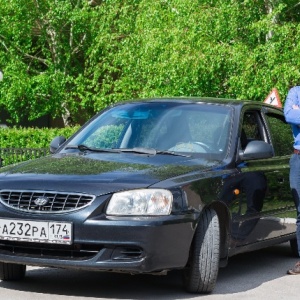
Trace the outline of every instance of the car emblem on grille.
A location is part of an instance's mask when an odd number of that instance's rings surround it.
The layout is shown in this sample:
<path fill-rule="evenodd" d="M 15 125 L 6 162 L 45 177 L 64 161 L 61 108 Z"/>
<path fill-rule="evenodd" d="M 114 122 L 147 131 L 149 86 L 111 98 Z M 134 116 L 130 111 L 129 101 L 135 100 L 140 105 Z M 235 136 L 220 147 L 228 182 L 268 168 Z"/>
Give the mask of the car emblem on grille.
<path fill-rule="evenodd" d="M 42 196 L 37 198 L 33 201 L 37 206 L 42 206 L 46 205 L 49 201 L 49 198 L 45 197 L 46 196 Z"/>

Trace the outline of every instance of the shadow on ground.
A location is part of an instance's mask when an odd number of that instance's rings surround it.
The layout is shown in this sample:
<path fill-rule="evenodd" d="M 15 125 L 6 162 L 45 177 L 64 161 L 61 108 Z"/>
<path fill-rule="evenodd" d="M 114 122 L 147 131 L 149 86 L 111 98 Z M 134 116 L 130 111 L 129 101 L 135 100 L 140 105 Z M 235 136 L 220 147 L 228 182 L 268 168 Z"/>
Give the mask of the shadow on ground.
<path fill-rule="evenodd" d="M 199 298 L 199 295 L 189 294 L 184 291 L 181 278 L 181 271 L 171 272 L 166 276 L 138 275 L 133 275 L 79 271 L 45 268 L 28 268 L 26 277 L 23 281 L 17 282 L 0 282 L 0 289 L 13 290 L 51 295 L 51 299 L 56 299 L 57 296 L 70 296 L 88 299 L 94 298 L 99 299 L 103 298 L 112 299 L 189 299 Z M 217 284 L 215 290 L 211 296 L 241 293 L 255 288 L 266 282 L 274 280 L 286 275 L 286 270 L 296 262 L 296 258 L 291 256 L 291 251 L 288 244 L 283 244 L 263 250 L 240 255 L 230 258 L 228 266 L 220 270 Z"/>

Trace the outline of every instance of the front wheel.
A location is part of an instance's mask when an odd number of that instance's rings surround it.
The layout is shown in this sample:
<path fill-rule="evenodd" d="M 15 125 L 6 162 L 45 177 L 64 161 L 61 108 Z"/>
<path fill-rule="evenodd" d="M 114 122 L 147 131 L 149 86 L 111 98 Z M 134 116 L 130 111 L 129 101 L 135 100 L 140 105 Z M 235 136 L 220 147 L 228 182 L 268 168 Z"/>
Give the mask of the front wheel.
<path fill-rule="evenodd" d="M 13 263 L 8 263 L 0 262 L 0 280 L 7 281 L 12 281 L 21 280 L 25 277 L 26 269 L 26 265 L 15 264 Z"/>
<path fill-rule="evenodd" d="M 184 271 L 183 278 L 184 286 L 187 291 L 193 293 L 208 293 L 212 292 L 215 286 L 217 279 L 219 267 L 220 249 L 220 233 L 219 220 L 216 212 L 212 209 L 206 209 L 202 214 L 197 228 L 191 248 L 189 261 Z"/>

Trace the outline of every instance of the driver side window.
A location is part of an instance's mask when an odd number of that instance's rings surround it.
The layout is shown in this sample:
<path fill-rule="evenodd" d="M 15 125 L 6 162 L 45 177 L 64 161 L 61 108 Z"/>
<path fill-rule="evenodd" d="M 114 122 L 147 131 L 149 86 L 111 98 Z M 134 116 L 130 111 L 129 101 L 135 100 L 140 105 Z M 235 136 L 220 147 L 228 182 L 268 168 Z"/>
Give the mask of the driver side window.
<path fill-rule="evenodd" d="M 249 142 L 253 140 L 264 140 L 261 128 L 261 120 L 259 115 L 258 112 L 254 111 L 249 111 L 244 114 L 242 127 L 240 139 L 241 147 L 242 150 L 244 150 Z"/>

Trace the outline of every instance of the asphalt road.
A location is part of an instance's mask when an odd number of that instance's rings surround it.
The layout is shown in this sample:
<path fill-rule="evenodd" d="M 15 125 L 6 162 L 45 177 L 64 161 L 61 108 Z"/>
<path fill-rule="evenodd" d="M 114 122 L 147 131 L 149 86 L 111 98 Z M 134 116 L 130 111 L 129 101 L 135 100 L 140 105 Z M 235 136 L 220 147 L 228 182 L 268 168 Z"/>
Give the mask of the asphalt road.
<path fill-rule="evenodd" d="M 217 284 L 214 293 L 207 295 L 188 294 L 182 289 L 181 272 L 173 272 L 166 276 L 137 275 L 133 276 L 122 274 L 102 273 L 64 270 L 58 269 L 29 267 L 25 279 L 19 282 L 0 282 L 0 299 L 27 300 L 64 300 L 83 299 L 87 300 L 102 299 L 132 299 L 136 300 L 147 299 L 171 299 L 199 299 L 204 300 L 233 299 L 270 299 L 274 300 L 281 299 L 300 299 L 300 276 L 286 275 L 286 270 L 296 263 L 297 258 L 291 256 L 289 244 L 283 244 L 264 250 L 236 256 L 230 259 L 227 267 L 220 270 Z"/>

